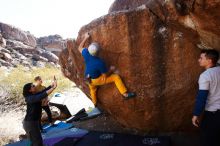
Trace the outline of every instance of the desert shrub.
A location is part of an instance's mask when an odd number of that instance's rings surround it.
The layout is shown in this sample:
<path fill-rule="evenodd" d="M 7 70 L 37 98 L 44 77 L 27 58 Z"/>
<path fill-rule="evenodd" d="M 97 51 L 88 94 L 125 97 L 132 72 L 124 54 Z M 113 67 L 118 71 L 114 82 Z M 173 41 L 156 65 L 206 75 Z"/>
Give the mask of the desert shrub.
<path fill-rule="evenodd" d="M 53 92 L 61 92 L 70 88 L 73 84 L 71 81 L 64 77 L 59 68 L 54 67 L 50 66 L 46 66 L 45 68 L 37 68 L 29 69 L 25 67 L 21 66 L 18 67 L 8 71 L 2 70 L 0 70 L 0 75 L 1 73 L 0 80 L 1 84 L 0 85 L 0 92 L 1 102 L 3 102 L 2 100 L 6 101 L 10 101 L 16 103 L 23 103 L 24 99 L 22 95 L 22 91 L 24 84 L 28 83 L 29 82 L 34 82 L 34 77 L 39 76 L 41 76 L 43 80 L 43 85 L 48 86 L 52 83 L 53 76 L 55 75 L 57 79 L 58 85 L 57 89 Z"/>

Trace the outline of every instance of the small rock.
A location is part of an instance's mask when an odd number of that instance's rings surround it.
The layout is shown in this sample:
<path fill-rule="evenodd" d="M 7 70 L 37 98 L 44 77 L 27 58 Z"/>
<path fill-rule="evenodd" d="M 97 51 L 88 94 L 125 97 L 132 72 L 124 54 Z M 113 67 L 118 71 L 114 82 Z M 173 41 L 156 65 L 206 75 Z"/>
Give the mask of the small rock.
<path fill-rule="evenodd" d="M 31 67 L 30 65 L 29 67 L 27 66 L 21 69 L 24 69 L 22 70 L 27 72 L 30 71 Z"/>
<path fill-rule="evenodd" d="M 31 63 L 25 60 L 23 60 L 22 59 L 21 64 L 27 67 L 31 67 Z"/>
<path fill-rule="evenodd" d="M 33 56 L 33 54 L 27 53 L 23 55 L 27 57 L 29 58 L 32 58 Z"/>
<path fill-rule="evenodd" d="M 4 55 L 1 51 L 0 53 L 0 58 L 3 59 L 4 57 Z"/>
<path fill-rule="evenodd" d="M 11 65 L 10 63 L 5 61 L 1 59 L 0 58 L 0 62 L 2 66 L 8 67 L 12 67 L 12 63 Z"/>
<path fill-rule="evenodd" d="M 34 54 L 32 58 L 33 59 L 36 61 L 41 61 L 48 62 L 48 59 L 36 54 Z"/>
<path fill-rule="evenodd" d="M 40 61 L 34 61 L 32 62 L 33 66 L 40 68 L 44 68 L 45 67 L 45 63 Z"/>
<path fill-rule="evenodd" d="M 49 62 L 50 65 L 55 66 L 55 63 L 53 62 Z"/>
<path fill-rule="evenodd" d="M 45 52 L 46 51 L 40 48 L 37 48 L 36 51 L 36 53 L 40 55 L 41 54 Z"/>
<path fill-rule="evenodd" d="M 0 51 L 2 52 L 9 53 L 10 55 L 11 52 L 9 50 L 2 47 L 0 47 Z"/>
<path fill-rule="evenodd" d="M 12 60 L 11 64 L 15 67 L 17 67 L 18 64 L 20 64 L 20 60 L 16 58 Z"/>
<path fill-rule="evenodd" d="M 4 55 L 3 59 L 4 57 L 4 60 L 8 61 L 12 61 L 12 58 L 10 54 L 8 53 L 3 52 L 2 54 Z"/>
<path fill-rule="evenodd" d="M 48 51 L 46 51 L 40 55 L 48 59 L 49 63 L 50 62 L 58 63 L 59 58 L 54 54 Z"/>
<path fill-rule="evenodd" d="M 0 46 L 5 47 L 6 45 L 6 41 L 2 36 L 0 33 Z"/>
<path fill-rule="evenodd" d="M 12 52 L 15 54 L 15 57 L 20 59 L 21 60 L 26 60 L 28 58 L 26 57 L 17 51 Z"/>

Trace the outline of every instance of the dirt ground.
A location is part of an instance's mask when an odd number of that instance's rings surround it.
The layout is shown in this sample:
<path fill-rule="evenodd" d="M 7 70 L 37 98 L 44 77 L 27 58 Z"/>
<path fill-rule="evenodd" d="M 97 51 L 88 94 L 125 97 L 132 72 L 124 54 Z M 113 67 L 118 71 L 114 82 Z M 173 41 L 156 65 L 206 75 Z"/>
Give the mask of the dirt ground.
<path fill-rule="evenodd" d="M 20 134 L 24 134 L 26 132 L 23 129 L 22 125 L 22 121 L 24 116 L 24 111 L 20 110 L 11 110 L 6 112 L 0 113 L 0 146 L 4 145 L 10 142 L 18 141 L 19 140 L 19 136 Z"/>

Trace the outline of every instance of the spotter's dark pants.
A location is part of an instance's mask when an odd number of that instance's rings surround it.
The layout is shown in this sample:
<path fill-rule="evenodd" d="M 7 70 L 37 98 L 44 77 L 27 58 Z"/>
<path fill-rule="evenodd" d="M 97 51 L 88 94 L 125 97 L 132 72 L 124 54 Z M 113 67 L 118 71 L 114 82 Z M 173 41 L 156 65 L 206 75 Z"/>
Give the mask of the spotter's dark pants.
<path fill-rule="evenodd" d="M 220 146 L 220 111 L 213 112 L 205 111 L 204 116 L 201 122 L 201 141 L 203 146 Z"/>
<path fill-rule="evenodd" d="M 26 132 L 27 135 L 29 140 L 31 141 L 31 146 L 43 146 L 43 144 L 40 130 L 39 121 L 23 121 L 23 127 Z"/>

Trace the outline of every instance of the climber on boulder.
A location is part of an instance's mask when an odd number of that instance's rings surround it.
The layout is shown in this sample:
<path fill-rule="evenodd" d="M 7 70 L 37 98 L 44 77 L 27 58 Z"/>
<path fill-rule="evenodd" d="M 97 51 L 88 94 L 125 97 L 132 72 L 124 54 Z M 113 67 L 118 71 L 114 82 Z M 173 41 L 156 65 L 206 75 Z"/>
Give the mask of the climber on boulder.
<path fill-rule="evenodd" d="M 103 85 L 114 82 L 116 86 L 119 91 L 123 96 L 125 100 L 136 96 L 135 93 L 131 92 L 128 92 L 127 89 L 118 74 L 114 73 L 116 69 L 114 66 L 111 66 L 109 70 L 107 68 L 105 63 L 102 59 L 98 57 L 98 52 L 99 54 L 100 47 L 98 43 L 91 43 L 88 48 L 84 48 L 85 43 L 88 39 L 90 36 L 89 32 L 84 35 L 83 41 L 80 44 L 78 49 L 82 55 L 84 59 L 86 67 L 85 71 L 85 75 L 88 81 L 90 90 L 90 93 L 92 101 L 94 104 L 95 106 L 97 103 L 97 99 L 96 94 L 97 90 L 97 86 Z"/>

